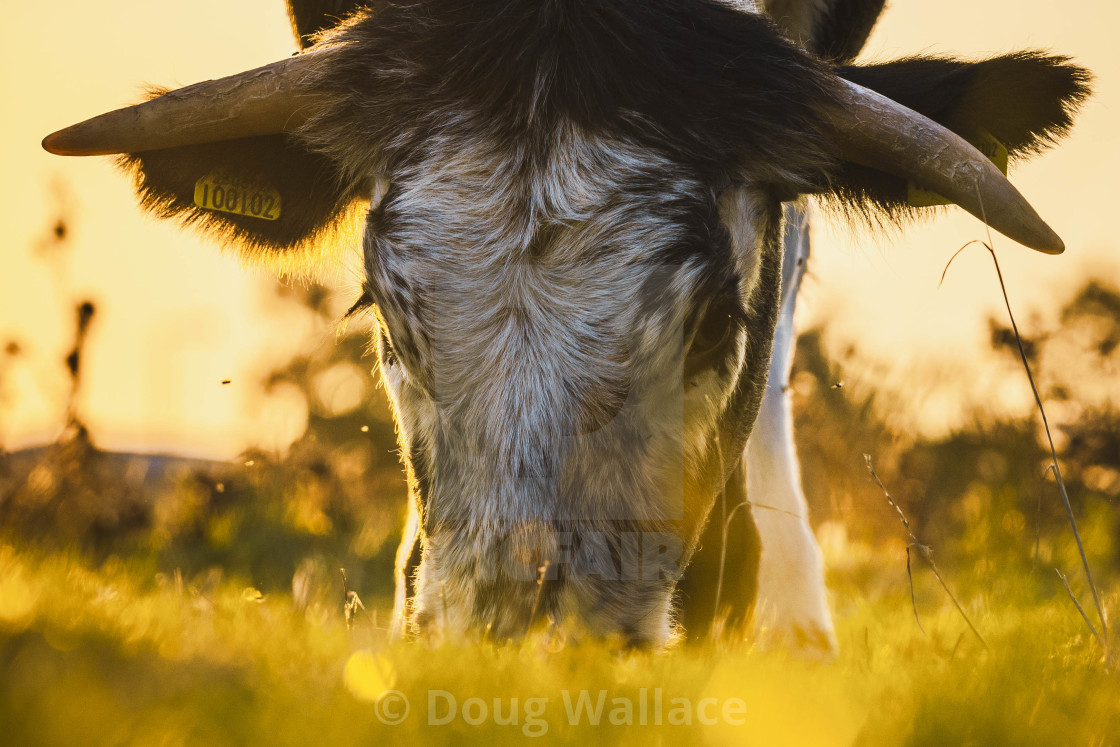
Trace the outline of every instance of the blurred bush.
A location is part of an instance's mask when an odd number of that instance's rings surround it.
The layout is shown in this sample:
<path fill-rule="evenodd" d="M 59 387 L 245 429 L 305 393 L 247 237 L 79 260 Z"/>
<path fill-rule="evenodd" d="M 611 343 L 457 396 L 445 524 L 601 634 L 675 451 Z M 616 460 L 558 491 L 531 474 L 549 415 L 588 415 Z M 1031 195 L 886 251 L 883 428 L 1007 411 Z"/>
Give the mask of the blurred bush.
<path fill-rule="evenodd" d="M 1069 571 L 1080 565 L 1050 463 L 1049 448 L 1037 409 L 1020 418 L 1000 418 L 983 411 L 973 412 L 967 425 L 937 439 L 890 428 L 877 394 L 865 387 L 841 386 L 841 367 L 827 356 L 822 345 L 823 329 L 812 329 L 800 336 L 793 375 L 796 430 L 805 489 L 814 523 L 841 526 L 849 539 L 880 545 L 885 539 L 906 540 L 898 518 L 866 471 L 862 454 L 870 454 L 881 478 L 912 522 L 921 541 L 933 546 L 943 567 L 974 571 L 977 581 L 991 580 L 1012 565 L 1043 568 L 1053 583 L 1052 566 Z M 1054 437 L 1060 466 L 1092 565 L 1115 573 L 1120 567 L 1116 538 L 1120 527 L 1120 389 L 1120 289 L 1091 281 L 1066 302 L 1055 323 L 1024 331 L 1023 346 L 1035 376 Z M 990 321 L 992 349 L 1007 359 L 1009 373 L 1025 377 L 1013 332 L 994 319 Z M 859 364 L 858 349 L 845 359 L 848 367 Z"/>
<path fill-rule="evenodd" d="M 325 596 L 343 598 L 338 568 L 346 567 L 351 585 L 372 596 L 391 595 L 395 535 L 402 523 L 406 490 L 388 405 L 372 374 L 357 367 L 366 354 L 368 330 L 340 336 L 336 345 L 323 345 L 268 375 L 262 386 L 294 385 L 306 398 L 311 412 L 308 428 L 283 457 L 261 451 L 248 451 L 233 464 L 164 456 L 106 452 L 96 446 L 78 411 L 83 344 L 95 312 L 91 303 L 78 304 L 74 347 L 65 360 L 72 382 L 65 431 L 54 445 L 13 453 L 0 452 L 0 536 L 25 546 L 77 550 L 102 560 L 117 555 L 148 559 L 156 569 L 204 579 L 217 572 L 237 577 L 265 591 L 295 589 L 306 605 Z M 336 325 L 326 302 L 327 289 L 315 285 L 281 292 Z"/>

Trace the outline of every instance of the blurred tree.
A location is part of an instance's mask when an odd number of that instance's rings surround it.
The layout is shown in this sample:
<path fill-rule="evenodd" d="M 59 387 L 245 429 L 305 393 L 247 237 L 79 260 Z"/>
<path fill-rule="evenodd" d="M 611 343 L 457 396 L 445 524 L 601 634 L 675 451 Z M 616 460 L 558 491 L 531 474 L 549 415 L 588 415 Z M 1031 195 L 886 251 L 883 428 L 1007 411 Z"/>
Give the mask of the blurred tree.
<path fill-rule="evenodd" d="M 942 551 L 940 556 L 970 563 L 978 554 L 1022 561 L 1034 557 L 1036 550 L 1069 543 L 1068 521 L 1059 500 L 1037 412 L 1018 418 L 993 420 L 986 412 L 974 412 L 969 424 L 942 438 L 928 439 L 890 429 L 874 392 L 841 385 L 841 366 L 825 354 L 822 344 L 823 330 L 813 328 L 799 338 L 793 378 L 797 438 L 806 493 L 815 522 L 832 521 L 842 524 L 850 536 L 872 542 L 900 535 L 897 518 L 863 469 L 862 453 L 872 454 L 878 472 L 917 528 L 919 536 Z M 1083 534 L 1094 539 L 1097 559 L 1120 571 L 1116 541 L 1120 528 L 1116 503 L 1120 495 L 1120 343 L 1120 290 L 1095 281 L 1086 284 L 1064 305 L 1054 324 L 1034 323 L 1034 329 L 1024 330 L 1023 347 L 1038 381 L 1055 438 L 1066 482 Z M 1018 348 L 1012 330 L 993 319 L 990 323 L 992 349 L 1020 367 Z M 845 357 L 846 365 L 859 365 L 859 351 L 854 349 Z"/>

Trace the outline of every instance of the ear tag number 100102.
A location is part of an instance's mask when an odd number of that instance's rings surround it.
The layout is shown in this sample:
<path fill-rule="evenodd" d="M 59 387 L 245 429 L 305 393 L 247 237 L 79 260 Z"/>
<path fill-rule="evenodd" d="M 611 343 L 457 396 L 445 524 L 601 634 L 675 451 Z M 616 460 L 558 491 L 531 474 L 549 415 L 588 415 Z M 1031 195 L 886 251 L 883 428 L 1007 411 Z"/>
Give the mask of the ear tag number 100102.
<path fill-rule="evenodd" d="M 212 173 L 196 181 L 194 193 L 194 204 L 201 208 L 266 220 L 277 220 L 281 213 L 281 198 L 279 193 L 270 186 L 226 177 L 220 174 Z"/>

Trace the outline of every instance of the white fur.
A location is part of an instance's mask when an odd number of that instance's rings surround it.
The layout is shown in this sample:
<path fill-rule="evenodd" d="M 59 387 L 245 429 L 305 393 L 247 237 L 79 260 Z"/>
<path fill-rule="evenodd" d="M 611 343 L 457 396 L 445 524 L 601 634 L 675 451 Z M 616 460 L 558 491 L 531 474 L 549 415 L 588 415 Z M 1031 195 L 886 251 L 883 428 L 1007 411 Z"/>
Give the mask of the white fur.
<path fill-rule="evenodd" d="M 796 336 L 792 327 L 796 298 L 809 256 L 808 219 L 803 205 L 787 204 L 784 246 L 782 306 L 775 337 L 768 382 L 762 405 L 746 449 L 748 497 L 761 539 L 762 552 L 760 561 L 758 596 L 754 620 L 756 640 L 764 646 L 778 645 L 806 655 L 830 657 L 836 654 L 837 643 L 827 602 L 822 555 L 809 523 L 808 508 L 802 488 L 795 444 L 789 386 L 789 379 Z"/>

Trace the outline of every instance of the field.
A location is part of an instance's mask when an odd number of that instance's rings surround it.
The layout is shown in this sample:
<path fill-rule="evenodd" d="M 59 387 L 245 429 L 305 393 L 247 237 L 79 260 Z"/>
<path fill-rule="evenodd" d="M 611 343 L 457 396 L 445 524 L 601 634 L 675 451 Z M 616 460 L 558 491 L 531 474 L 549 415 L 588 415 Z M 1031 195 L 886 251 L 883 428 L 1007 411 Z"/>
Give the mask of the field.
<path fill-rule="evenodd" d="M 1120 681 L 1066 597 L 1044 594 L 1039 576 L 1003 577 L 986 592 L 967 595 L 963 604 L 986 641 L 986 649 L 922 570 L 914 569 L 923 632 L 915 621 L 903 566 L 857 548 L 847 548 L 848 562 L 831 578 L 842 653 L 833 663 L 811 663 L 724 642 L 660 653 L 622 652 L 599 643 L 560 648 L 535 639 L 519 647 L 390 645 L 372 599 L 347 630 L 340 585 L 314 593 L 260 592 L 243 579 L 210 572 L 193 579 L 158 572 L 149 561 L 112 556 L 98 563 L 74 553 L 3 545 L 0 549 L 0 716 L 7 744 L 410 744 L 513 743 L 532 738 L 601 743 L 792 745 L 1004 745 L 1100 745 L 1120 743 Z"/>

